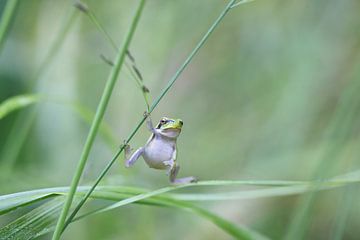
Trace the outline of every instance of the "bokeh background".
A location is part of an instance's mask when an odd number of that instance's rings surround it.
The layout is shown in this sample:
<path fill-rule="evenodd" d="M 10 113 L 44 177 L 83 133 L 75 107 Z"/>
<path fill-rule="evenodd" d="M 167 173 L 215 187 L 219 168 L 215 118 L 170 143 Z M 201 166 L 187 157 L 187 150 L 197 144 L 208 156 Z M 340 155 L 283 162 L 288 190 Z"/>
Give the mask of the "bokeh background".
<path fill-rule="evenodd" d="M 184 127 L 178 142 L 178 160 L 181 166 L 180 176 L 195 175 L 201 180 L 230 179 L 275 180 L 308 180 L 339 175 L 359 169 L 360 71 L 360 2 L 356 0 L 287 0 L 258 0 L 232 9 L 151 116 L 155 122 L 162 116 L 183 118 Z M 83 116 L 95 111 L 111 67 L 100 58 L 101 53 L 112 60 L 116 54 L 88 18 L 73 7 L 73 1 L 22 0 L 19 4 L 0 56 L 0 102 L 12 96 L 28 93 L 38 93 L 43 97 L 41 102 L 15 112 L 0 120 L 0 195 L 45 187 L 69 185 L 79 159 L 89 127 Z M 152 97 L 155 98 L 226 5 L 226 1 L 212 0 L 192 0 L 172 1 L 151 0 L 147 2 L 130 48 Z M 230 239 L 228 235 L 209 222 L 189 213 L 166 208 L 131 205 L 75 223 L 65 232 L 64 239 Z M 104 119 L 108 126 L 107 134 L 98 136 L 92 150 L 81 184 L 90 184 L 110 159 L 119 146 L 136 125 L 145 109 L 143 98 L 135 83 L 124 69 L 120 74 Z M 236 223 L 247 225 L 273 239 L 281 239 L 287 234 L 304 198 L 300 196 L 288 196 L 231 201 L 199 203 L 204 207 Z M 309 215 L 303 228 L 306 232 L 303 239 L 334 239 L 333 230 L 339 227 L 338 219 L 345 218 L 341 239 L 358 239 L 360 218 L 358 185 L 317 193 L 311 205 Z M 117 43 L 121 44 L 136 6 L 136 1 L 103 1 L 87 0 L 86 2 Z M 164 172 L 149 169 L 141 159 L 132 169 L 124 169 L 122 156 L 102 183 L 155 189 L 168 185 L 168 179 Z M 46 58 L 61 28 L 75 11 L 77 11 L 62 45 L 52 61 Z M 150 135 L 144 125 L 132 141 L 133 148 L 141 147 Z M 3 216 L 0 221 L 2 227 L 22 211 Z M 0 4 L 1 12 L 5 5 L 4 0 Z M 197 188 L 186 192 L 202 191 Z M 225 190 L 213 188 L 215 192 Z"/>

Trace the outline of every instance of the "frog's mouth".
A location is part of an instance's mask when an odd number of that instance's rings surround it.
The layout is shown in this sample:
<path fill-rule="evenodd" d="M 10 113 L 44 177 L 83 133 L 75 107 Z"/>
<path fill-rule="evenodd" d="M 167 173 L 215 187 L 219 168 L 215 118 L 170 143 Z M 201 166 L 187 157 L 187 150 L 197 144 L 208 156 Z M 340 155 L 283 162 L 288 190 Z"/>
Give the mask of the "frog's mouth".
<path fill-rule="evenodd" d="M 162 130 L 166 132 L 173 131 L 179 131 L 180 133 L 181 129 L 182 128 L 176 127 L 170 127 L 172 128 L 167 128 Z"/>
<path fill-rule="evenodd" d="M 168 129 L 163 129 L 161 132 L 162 135 L 170 138 L 174 138 L 178 137 L 181 131 L 181 128 L 166 128 Z"/>

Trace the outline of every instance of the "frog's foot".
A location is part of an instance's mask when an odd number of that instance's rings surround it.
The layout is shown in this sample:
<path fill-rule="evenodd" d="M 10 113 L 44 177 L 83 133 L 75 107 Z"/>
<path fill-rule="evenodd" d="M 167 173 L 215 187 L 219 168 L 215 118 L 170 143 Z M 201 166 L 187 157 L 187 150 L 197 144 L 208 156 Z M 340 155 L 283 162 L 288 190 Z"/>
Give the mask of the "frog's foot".
<path fill-rule="evenodd" d="M 176 178 L 177 175 L 179 171 L 180 167 L 179 165 L 175 165 L 170 171 L 170 175 L 169 178 L 171 183 L 174 184 L 184 184 L 197 182 L 197 180 L 196 178 L 192 176 L 181 178 Z"/>
<path fill-rule="evenodd" d="M 196 183 L 198 181 L 196 177 L 190 176 L 188 177 L 181 178 L 177 179 L 175 179 L 170 183 L 175 184 L 181 184 Z"/>

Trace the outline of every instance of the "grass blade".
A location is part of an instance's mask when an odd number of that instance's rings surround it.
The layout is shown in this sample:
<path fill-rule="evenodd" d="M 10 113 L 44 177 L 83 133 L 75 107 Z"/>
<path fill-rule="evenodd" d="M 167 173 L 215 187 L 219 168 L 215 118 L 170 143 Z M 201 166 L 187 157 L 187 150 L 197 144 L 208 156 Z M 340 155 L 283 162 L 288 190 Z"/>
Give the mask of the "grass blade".
<path fill-rule="evenodd" d="M 112 200 L 124 200 L 125 196 L 142 194 L 141 196 L 137 196 L 131 200 L 126 200 L 130 203 L 144 200 L 150 197 L 161 196 L 169 196 L 177 200 L 198 201 L 241 200 L 242 199 L 272 197 L 293 195 L 316 190 L 312 188 L 313 182 L 301 181 L 290 181 L 266 180 L 258 181 L 246 180 L 240 181 L 218 180 L 216 181 L 203 181 L 196 183 L 159 189 L 152 192 L 146 189 L 122 186 L 99 186 L 91 196 L 91 198 L 106 199 L 109 195 L 113 196 Z M 55 187 L 28 191 L 0 196 L 0 215 L 22 206 L 53 196 L 64 195 L 68 193 L 70 187 Z M 210 192 L 191 194 L 164 194 L 168 192 L 175 191 L 182 188 L 195 187 L 201 187 L 203 186 L 213 187 L 220 186 L 245 186 L 268 187 L 266 188 L 233 192 L 214 193 Z M 359 171 L 353 171 L 346 174 L 324 181 L 318 190 L 327 190 L 352 184 L 359 183 L 360 181 Z M 90 190 L 92 186 L 80 186 L 77 190 L 76 194 L 82 196 Z"/>
<path fill-rule="evenodd" d="M 241 239 L 248 240 L 257 239 L 259 240 L 268 239 L 268 238 L 257 232 L 244 226 L 236 225 L 225 219 L 209 211 L 199 207 L 191 203 L 179 200 L 173 199 L 170 197 L 157 197 L 155 202 L 160 206 L 166 206 L 188 211 L 193 213 L 199 216 L 212 222 L 221 229 L 228 234 L 236 239 Z M 79 220 L 85 217 L 104 212 L 105 207 L 81 216 L 73 220 L 75 221 Z"/>
<path fill-rule="evenodd" d="M 23 95 L 19 95 L 11 97 L 7 99 L 0 104 L 0 120 L 5 117 L 9 114 L 17 110 L 38 102 L 41 98 L 37 95 L 33 94 L 25 94 Z"/>
<path fill-rule="evenodd" d="M 59 212 L 64 199 L 62 197 L 59 205 L 59 197 L 56 197 L 55 199 L 35 209 L 24 216 L 17 219 L 16 220 L 0 230 L 0 238 L 3 237 L 7 239 L 30 239 L 42 235 L 51 231 L 55 225 L 55 219 Z M 221 229 L 237 239 L 268 239 L 256 232 L 243 226 L 238 226 L 217 215 L 188 202 L 180 200 L 173 199 L 169 197 L 162 196 L 139 201 L 134 203 L 156 206 L 177 208 L 183 210 L 189 211 L 199 216 L 212 222 Z M 93 198 L 116 201 L 126 198 L 130 196 L 134 196 L 135 193 L 126 193 L 120 194 L 116 191 L 108 192 L 102 190 L 91 196 Z M 99 213 L 102 211 L 94 211 L 76 218 L 74 221 L 81 220 L 79 219 Z M 47 197 L 56 196 L 55 192 L 44 194 L 42 195 Z M 64 190 L 68 190 L 68 188 L 57 188 L 58 193 Z M 45 188 L 42 192 L 46 192 Z M 38 198 L 38 201 L 43 199 Z M 30 193 L 23 193 L 27 195 Z"/>
<path fill-rule="evenodd" d="M 194 213 L 212 222 L 220 228 L 236 239 L 253 240 L 251 239 L 261 240 L 269 239 L 268 238 L 257 232 L 244 226 L 238 226 L 227 220 L 214 214 L 213 213 L 190 203 L 176 200 L 168 199 L 168 201 L 175 207 L 184 209 Z"/>
<path fill-rule="evenodd" d="M 103 93 L 100 101 L 92 124 L 81 155 L 77 168 L 70 186 L 70 190 L 60 216 L 53 236 L 53 240 L 58 240 L 64 228 L 65 221 L 68 213 L 70 209 L 75 192 L 78 185 L 85 166 L 102 119 L 104 115 L 107 106 L 110 99 L 111 94 L 114 87 L 124 60 L 132 38 L 143 9 L 145 1 L 141 0 L 139 4 L 125 39 L 124 43 L 116 59 L 115 64 L 110 74 Z"/>
<path fill-rule="evenodd" d="M 112 210 L 117 207 L 126 205 L 132 203 L 145 204 L 155 206 L 172 207 L 192 212 L 212 222 L 220 228 L 232 236 L 238 239 L 266 239 L 265 237 L 254 231 L 243 226 L 238 226 L 216 215 L 189 202 L 190 201 L 238 200 L 248 198 L 257 198 L 281 196 L 287 196 L 312 191 L 332 189 L 336 187 L 346 186 L 360 182 L 359 171 L 355 171 L 328 180 L 323 182 L 321 188 L 312 188 L 316 183 L 311 182 L 291 181 L 224 181 L 205 181 L 195 184 L 191 184 L 164 188 L 149 192 L 148 190 L 131 187 L 111 186 L 99 186 L 91 196 L 92 199 L 109 200 L 118 202 L 111 205 L 83 215 L 73 220 L 74 221 L 96 214 Z M 69 187 L 53 188 L 41 189 L 0 196 L 0 215 L 8 212 L 22 206 L 31 204 L 45 199 L 68 194 Z M 56 210 L 49 211 L 48 207 L 42 208 L 42 217 L 39 217 L 40 212 L 34 210 L 37 214 L 32 213 L 23 221 L 18 220 L 6 227 L 6 231 L 2 228 L 0 232 L 11 232 L 15 237 L 23 236 L 23 228 L 29 225 L 28 221 L 31 221 L 30 225 L 36 226 L 30 236 L 37 235 L 38 236 L 49 232 L 55 224 L 54 217 L 60 210 L 61 205 L 59 205 Z M 179 189 L 188 187 L 207 186 L 246 186 L 266 186 L 269 188 L 235 192 L 235 193 L 228 192 L 220 194 L 209 193 L 199 194 L 164 194 Z M 78 201 L 92 186 L 78 187 L 75 200 Z M 20 230 L 19 235 L 11 230 L 15 227 Z M 25 226 L 20 224 L 28 224 Z"/>

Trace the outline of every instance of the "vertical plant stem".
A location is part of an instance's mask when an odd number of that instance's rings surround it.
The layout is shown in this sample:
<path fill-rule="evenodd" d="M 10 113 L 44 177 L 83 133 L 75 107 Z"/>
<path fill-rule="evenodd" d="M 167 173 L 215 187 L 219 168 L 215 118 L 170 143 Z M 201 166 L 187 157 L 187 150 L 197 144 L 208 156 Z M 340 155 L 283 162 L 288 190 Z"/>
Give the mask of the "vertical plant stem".
<path fill-rule="evenodd" d="M 15 12 L 18 1 L 19 0 L 7 0 L 7 2 L 4 9 L 2 13 L 2 16 L 0 22 L 0 53 L 1 53 L 6 37 L 11 21 Z"/>
<path fill-rule="evenodd" d="M 211 34 L 218 25 L 223 19 L 230 9 L 236 0 L 230 0 L 227 6 L 202 38 L 200 41 L 189 55 L 184 62 L 179 68 L 158 97 L 154 102 L 150 108 L 149 113 L 153 111 L 175 82 L 186 67 L 188 65 L 199 50 L 205 43 Z M 75 208 L 74 210 L 66 221 L 64 229 L 68 226 L 89 197 L 106 174 L 124 149 L 125 145 L 123 145 L 114 156 L 112 160 L 108 163 L 94 183 L 82 199 Z M 144 122 L 146 118 L 144 116 L 138 124 L 125 141 L 127 145 L 134 136 Z"/>
<path fill-rule="evenodd" d="M 127 50 L 130 44 L 131 40 L 133 36 L 144 6 L 145 0 L 140 0 L 139 4 L 122 47 L 116 59 L 115 64 L 110 74 L 108 79 L 102 96 L 100 101 L 93 121 L 81 155 L 77 168 L 70 186 L 69 194 L 68 194 L 63 208 L 58 220 L 52 240 L 57 240 L 60 238 L 62 231 L 64 227 L 65 221 L 70 208 L 78 185 L 85 166 L 91 149 L 104 114 L 117 79 L 121 68 L 123 64 Z"/>

